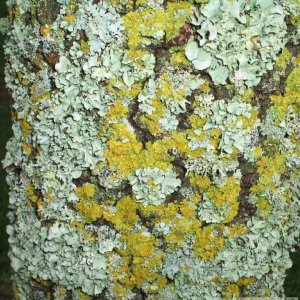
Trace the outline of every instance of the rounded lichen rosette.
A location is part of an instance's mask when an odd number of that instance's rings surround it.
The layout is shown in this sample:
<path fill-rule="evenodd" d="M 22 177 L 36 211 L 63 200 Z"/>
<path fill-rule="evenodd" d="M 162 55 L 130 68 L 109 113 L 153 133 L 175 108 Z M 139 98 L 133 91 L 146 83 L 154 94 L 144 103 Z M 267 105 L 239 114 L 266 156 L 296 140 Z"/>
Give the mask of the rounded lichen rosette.
<path fill-rule="evenodd" d="M 8 142 L 4 166 L 8 173 L 7 180 L 10 186 L 10 224 L 7 228 L 16 299 L 187 299 L 235 299 L 241 296 L 282 297 L 285 272 L 291 265 L 289 253 L 295 245 L 300 231 L 299 175 L 300 29 L 300 6 L 297 0 L 192 0 L 188 1 L 132 0 L 62 0 L 20 1 L 8 0 L 8 6 L 10 27 L 6 44 L 6 81 L 14 100 L 12 107 L 14 137 Z"/>

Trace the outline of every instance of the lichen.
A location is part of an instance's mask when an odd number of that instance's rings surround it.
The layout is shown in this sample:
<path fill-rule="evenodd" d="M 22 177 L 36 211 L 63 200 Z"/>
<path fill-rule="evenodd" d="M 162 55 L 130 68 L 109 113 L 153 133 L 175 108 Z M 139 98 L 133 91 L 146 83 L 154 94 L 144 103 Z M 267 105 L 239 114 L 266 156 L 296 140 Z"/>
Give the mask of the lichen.
<path fill-rule="evenodd" d="M 299 56 L 296 46 L 299 41 L 299 3 L 293 0 L 247 1 L 190 0 L 186 1 L 139 0 L 76 1 L 72 0 L 17 1 L 9 0 L 9 18 L 5 24 L 7 39 L 5 50 L 7 59 L 6 82 L 14 100 L 12 107 L 13 137 L 8 143 L 4 164 L 10 189 L 10 224 L 7 228 L 16 298 L 25 299 L 133 299 L 229 299 L 247 296 L 276 298 L 283 295 L 284 274 L 291 264 L 288 253 L 296 244 L 300 234 L 299 203 L 299 120 L 300 79 Z M 289 19 L 294 25 L 287 27 Z"/>
<path fill-rule="evenodd" d="M 262 75 L 272 68 L 272 63 L 280 50 L 284 47 L 285 39 L 286 25 L 284 21 L 284 10 L 279 1 L 270 1 L 265 4 L 261 2 L 257 2 L 247 3 L 245 0 L 236 2 L 228 1 L 210 0 L 202 9 L 196 11 L 192 22 L 197 28 L 197 42 L 191 40 L 188 44 L 186 50 L 187 57 L 193 64 L 195 69 L 200 70 L 207 69 L 212 79 L 215 84 L 226 84 L 228 79 L 237 85 L 243 82 L 249 86 L 253 86 L 258 84 Z"/>

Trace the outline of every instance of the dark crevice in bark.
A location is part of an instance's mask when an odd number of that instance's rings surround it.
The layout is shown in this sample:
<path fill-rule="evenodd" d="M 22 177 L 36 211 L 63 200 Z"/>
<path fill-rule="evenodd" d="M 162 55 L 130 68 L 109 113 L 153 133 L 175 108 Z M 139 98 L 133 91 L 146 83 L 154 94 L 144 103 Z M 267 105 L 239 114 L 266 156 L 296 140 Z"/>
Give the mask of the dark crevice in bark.
<path fill-rule="evenodd" d="M 33 288 L 32 292 L 33 296 L 33 300 L 41 300 L 47 298 L 48 294 L 51 297 L 47 299 L 55 300 L 54 298 L 55 288 L 56 284 L 49 280 L 46 280 L 42 282 L 44 283 L 40 283 L 39 279 L 31 278 L 31 281 L 34 287 Z"/>
<path fill-rule="evenodd" d="M 133 0 L 133 10 L 134 12 L 137 8 L 137 5 L 136 0 Z"/>
<path fill-rule="evenodd" d="M 248 202 L 248 200 L 250 193 L 250 188 L 256 184 L 259 178 L 259 174 L 258 174 L 255 166 L 241 158 L 239 160 L 239 168 L 242 174 L 241 185 L 241 189 L 238 200 L 239 202 L 239 208 L 237 216 L 230 222 L 235 223 L 243 223 L 247 222 L 250 218 L 254 216 L 256 212 L 256 206 Z"/>
<path fill-rule="evenodd" d="M 183 195 L 179 192 L 177 191 L 175 192 L 174 192 L 166 197 L 166 199 L 165 203 L 178 203 L 183 199 Z"/>
<path fill-rule="evenodd" d="M 186 111 L 183 113 L 179 113 L 177 117 L 178 123 L 177 129 L 184 131 L 191 128 L 191 126 L 189 123 L 188 117 L 194 113 L 194 109 L 193 106 L 195 99 L 196 91 L 193 91 L 191 95 L 187 96 L 186 99 L 188 101 L 186 104 Z"/>
<path fill-rule="evenodd" d="M 111 189 L 105 189 L 103 186 L 103 191 L 101 195 L 103 198 L 104 199 L 114 199 L 115 201 L 116 196 L 114 195 L 120 195 L 116 198 L 119 199 L 120 197 L 127 196 L 132 196 L 133 194 L 132 187 L 129 182 L 128 180 L 124 180 L 121 185 L 117 188 Z"/>
<path fill-rule="evenodd" d="M 211 90 L 212 93 L 215 99 L 215 100 L 219 100 L 224 99 L 222 100 L 228 101 L 233 98 L 234 94 L 233 89 L 229 89 L 224 86 L 216 86 L 212 85 Z"/>
<path fill-rule="evenodd" d="M 61 6 L 56 0 L 40 0 L 37 6 L 37 19 L 41 25 L 52 24 L 56 19 L 60 12 Z"/>
<path fill-rule="evenodd" d="M 72 181 L 76 186 L 78 188 L 82 186 L 83 184 L 87 183 L 91 183 L 93 181 L 93 177 L 92 173 L 90 169 L 88 169 L 84 171 L 81 177 L 77 178 L 78 179 L 73 179 Z"/>
<path fill-rule="evenodd" d="M 30 26 L 32 23 L 32 17 L 31 13 L 27 12 L 24 16 L 24 21 L 27 26 Z"/>
<path fill-rule="evenodd" d="M 266 117 L 267 111 L 271 106 L 270 95 L 282 95 L 285 93 L 285 89 L 286 81 L 288 77 L 292 71 L 294 67 L 292 63 L 288 63 L 284 74 L 280 76 L 280 80 L 278 81 L 273 78 L 275 72 L 279 70 L 275 66 L 275 69 L 262 76 L 261 80 L 258 86 L 254 88 L 255 97 L 252 104 L 259 107 L 259 117 L 261 121 L 264 121 Z M 287 44 L 286 47 L 290 52 L 295 57 L 299 51 L 299 47 L 291 44 Z"/>
<path fill-rule="evenodd" d="M 185 187 L 189 187 L 190 185 L 189 181 L 186 177 L 187 170 L 184 165 L 184 159 L 181 157 L 176 157 L 172 162 L 173 168 L 181 182 L 181 188 Z M 184 197 L 183 196 L 181 192 L 177 191 L 174 192 L 166 197 L 166 203 L 177 203 L 181 202 Z"/>
<path fill-rule="evenodd" d="M 133 293 L 135 293 L 135 295 L 133 299 L 134 300 L 143 300 L 147 299 L 147 295 L 140 289 L 135 289 L 134 288 Z"/>
<path fill-rule="evenodd" d="M 72 298 L 72 291 L 71 290 L 67 290 L 66 295 L 65 294 L 66 299 L 64 300 L 72 300 L 73 296 Z"/>
<path fill-rule="evenodd" d="M 139 104 L 136 97 L 133 103 L 129 108 L 128 120 L 130 124 L 134 129 L 136 134 L 137 140 L 143 144 L 143 149 L 146 149 L 146 144 L 148 141 L 152 141 L 156 139 L 155 138 L 147 129 L 140 126 L 137 120 L 137 119 L 139 115 Z"/>
<path fill-rule="evenodd" d="M 188 179 L 186 177 L 187 170 L 184 165 L 184 159 L 180 157 L 176 157 L 173 161 L 172 164 L 174 168 L 174 169 L 178 175 L 178 178 L 181 180 L 182 184 L 186 184 L 188 183 Z"/>
<path fill-rule="evenodd" d="M 50 67 L 54 70 L 55 65 L 59 62 L 60 57 L 58 52 L 54 51 L 52 51 L 46 54 L 45 53 L 43 54 L 44 56 L 45 61 L 50 65 Z"/>
<path fill-rule="evenodd" d="M 97 5 L 101 3 L 102 0 L 93 0 L 92 4 L 93 4 Z"/>
<path fill-rule="evenodd" d="M 152 47 L 153 54 L 155 58 L 155 68 L 154 66 L 155 79 L 158 79 L 162 74 L 162 70 L 163 70 L 165 65 L 165 61 L 169 61 L 171 55 L 168 49 L 166 42 L 166 38 L 164 36 L 164 41 L 160 44 Z"/>
<path fill-rule="evenodd" d="M 92 296 L 91 299 L 94 300 L 108 300 L 110 299 L 106 296 L 107 292 L 107 289 L 104 289 L 101 293 L 95 296 Z"/>

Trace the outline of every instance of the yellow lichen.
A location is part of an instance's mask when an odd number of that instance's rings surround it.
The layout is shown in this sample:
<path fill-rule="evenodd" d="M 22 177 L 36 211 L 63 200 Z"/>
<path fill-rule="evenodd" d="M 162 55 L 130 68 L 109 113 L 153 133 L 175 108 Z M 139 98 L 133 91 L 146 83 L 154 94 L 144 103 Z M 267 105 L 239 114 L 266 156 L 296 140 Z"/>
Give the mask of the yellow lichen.
<path fill-rule="evenodd" d="M 172 54 L 171 58 L 171 62 L 174 67 L 177 68 L 182 65 L 189 65 L 191 64 L 186 57 L 185 53 L 182 51 L 180 52 L 176 52 Z"/>
<path fill-rule="evenodd" d="M 267 199 L 263 198 L 259 198 L 256 203 L 256 205 L 258 209 L 259 214 L 261 214 L 264 218 L 268 218 L 269 215 L 272 209 L 272 207 Z"/>
<path fill-rule="evenodd" d="M 288 49 L 286 48 L 284 48 L 281 54 L 277 57 L 276 61 L 276 65 L 280 68 L 281 71 L 285 72 L 287 67 L 288 62 L 291 60 L 292 56 L 292 55 Z"/>
<path fill-rule="evenodd" d="M 280 95 L 274 95 L 270 97 L 271 100 L 273 104 L 273 106 L 277 113 L 278 117 L 276 121 L 276 125 L 278 125 L 285 117 L 288 109 L 293 109 L 295 113 L 299 113 L 300 111 L 299 101 L 300 97 L 300 85 L 299 81 L 300 73 L 300 67 L 296 67 L 291 73 L 286 81 L 285 94 L 284 96 Z"/>
<path fill-rule="evenodd" d="M 29 200 L 33 203 L 37 203 L 39 199 L 39 198 L 36 194 L 36 193 L 35 189 L 33 185 L 29 185 L 27 188 L 27 196 Z"/>
<path fill-rule="evenodd" d="M 201 92 L 205 93 L 209 93 L 211 90 L 209 81 L 206 80 L 200 87 L 201 88 L 199 88 Z"/>
<path fill-rule="evenodd" d="M 22 119 L 21 123 L 21 127 L 22 133 L 24 136 L 24 137 L 28 137 L 30 135 L 32 131 L 32 127 L 29 122 L 25 119 Z"/>
<path fill-rule="evenodd" d="M 51 26 L 47 24 L 46 24 L 42 26 L 41 25 L 40 31 L 41 35 L 45 37 L 51 34 Z"/>
<path fill-rule="evenodd" d="M 297 65 L 300 65 L 300 52 L 296 57 L 295 61 L 293 62 Z"/>
<path fill-rule="evenodd" d="M 130 12 L 123 17 L 124 25 L 128 34 L 128 44 L 130 48 L 134 48 L 138 46 L 143 43 L 148 44 L 149 42 L 149 38 L 156 38 L 158 33 L 161 33 L 161 38 L 163 37 L 163 33 L 165 25 L 164 14 L 164 10 L 160 9 L 155 10 L 147 8 L 141 11 Z"/>
<path fill-rule="evenodd" d="M 183 87 L 179 88 L 175 88 L 175 84 L 171 81 L 170 76 L 168 73 L 163 73 L 157 82 L 157 94 L 156 92 L 157 97 L 162 98 L 172 99 L 174 101 L 179 101 L 185 99 L 186 95 L 185 89 Z"/>
<path fill-rule="evenodd" d="M 81 186 L 82 187 L 77 188 L 75 192 L 79 199 L 79 200 L 75 205 L 75 206 L 78 211 L 84 218 L 87 223 L 93 222 L 99 218 L 101 218 L 103 210 L 99 204 L 95 201 L 95 197 L 96 189 L 95 185 L 90 183 L 86 183 Z"/>
<path fill-rule="evenodd" d="M 67 23 L 73 24 L 75 22 L 76 18 L 74 15 L 69 15 L 71 16 L 65 16 L 63 17 L 64 21 L 69 22 Z"/>
<path fill-rule="evenodd" d="M 125 85 L 121 79 L 116 81 L 117 80 L 112 79 L 110 80 L 109 80 L 107 88 L 109 92 L 113 94 L 121 100 L 127 97 L 134 98 L 142 91 L 142 84 L 140 83 L 136 83 L 130 86 L 130 87 Z"/>
<path fill-rule="evenodd" d="M 189 2 L 183 1 L 180 1 L 176 2 L 168 2 L 167 5 L 165 21 L 165 27 L 167 41 L 179 34 L 179 30 L 184 24 L 188 22 L 192 11 L 193 7 Z"/>
<path fill-rule="evenodd" d="M 213 260 L 219 251 L 224 245 L 225 240 L 223 236 L 223 227 L 219 225 L 209 225 L 203 228 L 202 228 L 196 232 L 196 238 L 194 246 L 194 251 L 197 256 L 204 260 Z"/>
<path fill-rule="evenodd" d="M 229 208 L 229 212 L 228 215 L 224 218 L 223 222 L 225 223 L 229 222 L 237 215 L 239 206 L 239 202 L 238 199 L 240 191 L 241 190 L 239 181 L 235 177 L 231 176 L 231 177 L 227 178 L 224 186 L 220 188 L 213 186 L 210 187 L 207 192 L 207 196 L 210 198 L 217 208 L 221 208 L 225 203 Z"/>
<path fill-rule="evenodd" d="M 80 46 L 83 53 L 88 54 L 90 51 L 90 47 L 88 43 L 89 42 L 87 42 L 84 40 L 80 40 Z"/>
<path fill-rule="evenodd" d="M 58 290 L 58 295 L 61 296 L 66 296 L 67 293 L 67 289 L 63 287 L 59 287 Z"/>
<path fill-rule="evenodd" d="M 116 299 L 122 299 L 128 296 L 129 291 L 134 288 L 139 288 L 143 287 L 149 294 L 155 294 L 165 287 L 167 281 L 161 274 L 161 270 L 165 254 L 161 251 L 156 250 L 158 245 L 156 240 L 152 234 L 141 231 L 136 232 L 123 232 L 121 239 L 127 246 L 118 248 L 119 260 L 117 269 L 114 264 L 109 263 L 108 266 L 109 273 L 111 278 L 114 283 L 114 290 Z M 114 254 L 108 254 L 108 260 L 112 261 L 114 257 Z"/>
<path fill-rule="evenodd" d="M 80 290 L 78 290 L 77 294 L 79 298 L 79 300 L 91 300 L 92 298 L 88 295 Z"/>
<path fill-rule="evenodd" d="M 32 151 L 32 146 L 30 144 L 24 143 L 22 146 L 23 150 L 26 155 L 30 155 Z"/>
<path fill-rule="evenodd" d="M 193 173 L 189 173 L 188 178 L 189 176 L 189 180 L 192 186 L 198 188 L 199 191 L 202 192 L 206 191 L 210 186 L 211 185 L 211 181 L 207 176 L 199 175 Z"/>
<path fill-rule="evenodd" d="M 224 290 L 223 288 L 222 295 L 224 300 L 230 300 L 234 298 L 235 296 L 235 298 L 239 297 L 240 291 L 239 286 L 236 284 L 228 284 Z"/>
<path fill-rule="evenodd" d="M 139 220 L 139 218 L 136 212 L 138 206 L 136 202 L 133 198 L 127 196 L 117 201 L 116 210 L 112 211 L 108 208 L 104 208 L 103 215 L 104 219 L 105 219 L 113 224 L 117 230 L 127 231 L 132 229 L 136 224 Z"/>
<path fill-rule="evenodd" d="M 123 106 L 122 102 L 120 100 L 116 100 L 118 101 L 115 101 L 113 106 L 108 110 L 105 117 L 110 119 L 111 120 L 116 120 L 120 118 L 125 118 L 127 117 L 128 109 L 127 107 Z"/>
<path fill-rule="evenodd" d="M 132 11 L 126 14 L 123 18 L 124 25 L 127 33 L 128 33 L 128 44 L 130 48 L 137 48 L 143 45 L 149 45 L 153 41 L 157 41 L 162 40 L 165 35 L 167 40 L 168 40 L 179 35 L 179 30 L 184 24 L 188 22 L 193 7 L 190 3 L 183 1 L 172 3 L 168 3 L 166 9 L 158 9 L 154 10 L 150 8 L 144 8 L 137 11 Z"/>
<path fill-rule="evenodd" d="M 228 228 L 229 230 L 228 234 L 230 238 L 235 238 L 240 236 L 246 233 L 248 230 L 246 226 L 247 225 L 241 224 L 233 224 Z"/>
<path fill-rule="evenodd" d="M 203 128 L 203 127 L 207 121 L 207 118 L 202 118 L 199 116 L 195 114 L 193 114 L 188 117 L 188 118 L 193 129 L 199 129 Z"/>
<path fill-rule="evenodd" d="M 249 88 L 246 89 L 245 88 L 240 96 L 241 100 L 246 103 L 251 103 L 252 100 L 255 95 L 253 89 Z"/>
<path fill-rule="evenodd" d="M 55 202 L 55 199 L 52 188 L 50 188 L 44 195 L 44 199 L 51 203 Z"/>
<path fill-rule="evenodd" d="M 185 199 L 179 204 L 179 209 L 182 215 L 187 218 L 196 218 L 196 207 L 195 203 L 192 202 Z"/>
<path fill-rule="evenodd" d="M 153 135 L 158 135 L 163 133 L 164 131 L 158 121 L 158 120 L 164 116 L 165 112 L 165 108 L 162 102 L 160 102 L 157 98 L 153 99 L 151 104 L 154 109 L 155 109 L 153 113 L 151 114 L 145 114 L 141 116 L 140 121 Z"/>
<path fill-rule="evenodd" d="M 243 277 L 238 280 L 237 283 L 240 286 L 246 286 L 251 284 L 255 282 L 256 280 L 256 278 L 252 276 L 248 277 Z"/>
<path fill-rule="evenodd" d="M 252 187 L 250 188 L 251 192 L 258 194 L 265 192 L 267 190 L 276 191 L 277 187 L 276 184 L 273 179 L 275 174 L 280 175 L 281 175 L 285 173 L 286 169 L 285 160 L 286 162 L 286 153 L 283 153 L 279 154 L 275 154 L 275 156 L 270 157 L 266 156 L 262 156 L 258 162 L 257 163 L 257 171 L 260 175 L 258 183 Z"/>
<path fill-rule="evenodd" d="M 252 151 L 255 158 L 258 158 L 262 156 L 263 152 L 262 148 L 258 146 L 257 146 L 253 148 Z"/>
<path fill-rule="evenodd" d="M 142 143 L 138 142 L 134 133 L 130 131 L 124 123 L 117 123 L 112 125 L 109 129 L 109 133 L 111 134 L 111 139 L 107 143 L 107 148 L 104 152 L 104 156 L 105 156 L 107 160 L 109 165 L 113 168 L 117 168 L 122 175 L 128 176 L 132 172 L 138 168 L 140 161 L 137 159 L 142 149 Z"/>

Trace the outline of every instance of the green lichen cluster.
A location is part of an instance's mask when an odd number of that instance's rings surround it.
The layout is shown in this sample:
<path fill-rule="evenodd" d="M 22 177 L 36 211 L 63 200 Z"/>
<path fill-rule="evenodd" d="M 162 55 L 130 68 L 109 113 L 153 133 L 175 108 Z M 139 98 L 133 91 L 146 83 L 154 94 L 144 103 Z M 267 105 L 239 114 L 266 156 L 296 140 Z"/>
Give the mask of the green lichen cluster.
<path fill-rule="evenodd" d="M 14 137 L 7 144 L 7 153 L 4 163 L 10 188 L 10 224 L 7 228 L 16 299 L 91 299 L 95 296 L 104 299 L 150 299 L 154 300 L 185 299 L 236 299 L 243 296 L 282 297 L 285 272 L 291 265 L 289 252 L 295 245 L 300 234 L 299 175 L 300 158 L 299 145 L 300 54 L 296 47 L 299 29 L 296 21 L 289 33 L 287 21 L 298 6 L 295 1 L 268 0 L 232 1 L 207 0 L 181 1 L 140 0 L 134 1 L 112 0 L 99 1 L 85 0 L 31 1 L 8 0 L 10 30 L 6 46 L 6 81 L 14 100 L 12 109 Z"/>

